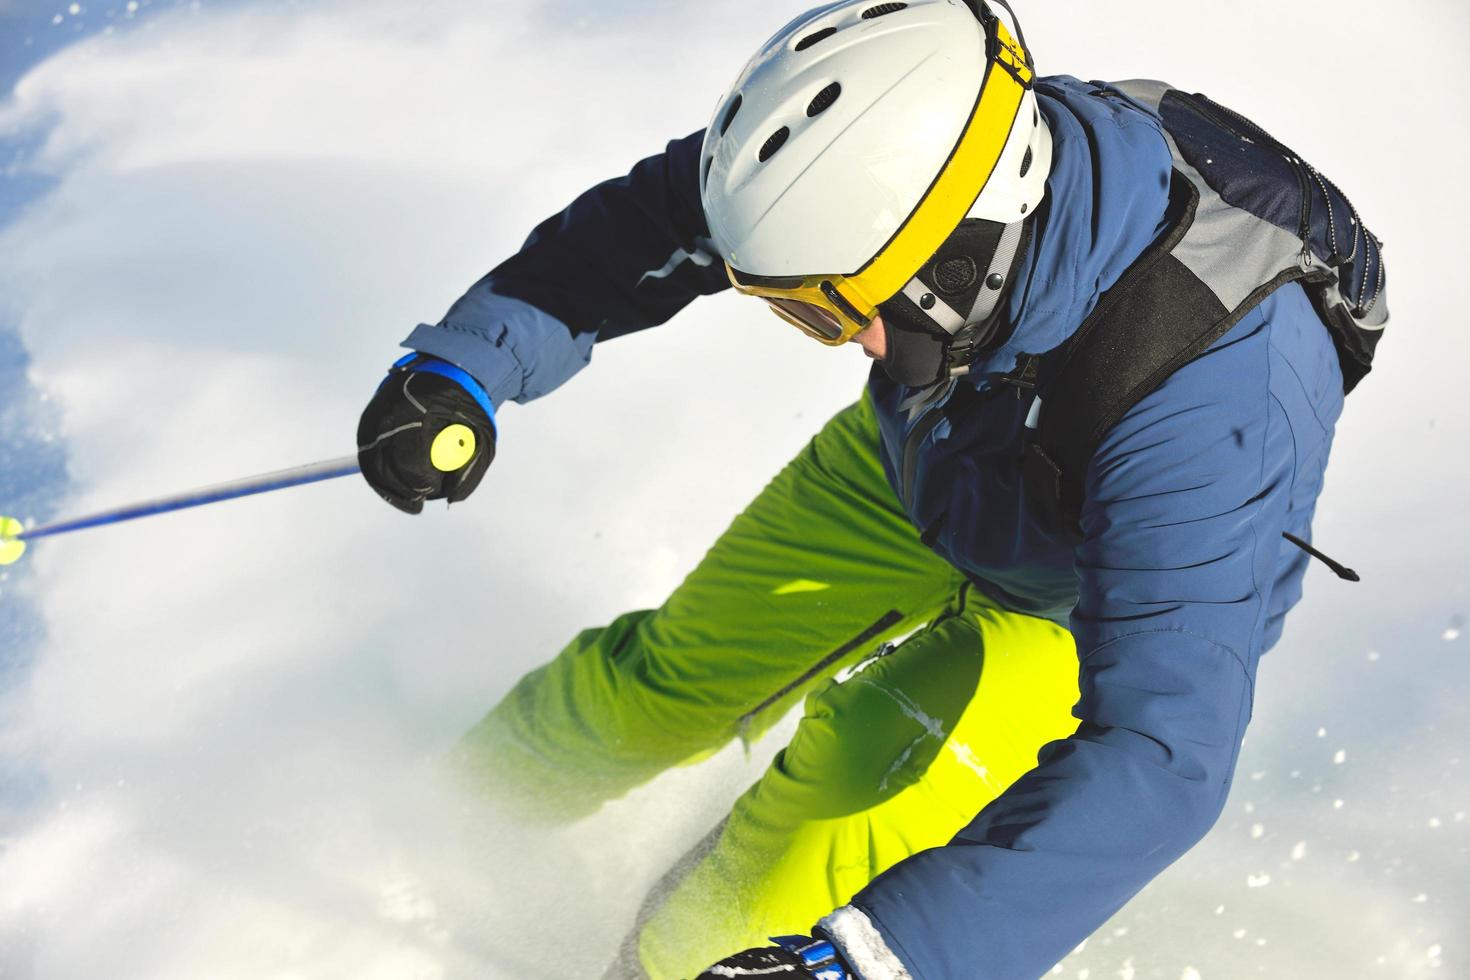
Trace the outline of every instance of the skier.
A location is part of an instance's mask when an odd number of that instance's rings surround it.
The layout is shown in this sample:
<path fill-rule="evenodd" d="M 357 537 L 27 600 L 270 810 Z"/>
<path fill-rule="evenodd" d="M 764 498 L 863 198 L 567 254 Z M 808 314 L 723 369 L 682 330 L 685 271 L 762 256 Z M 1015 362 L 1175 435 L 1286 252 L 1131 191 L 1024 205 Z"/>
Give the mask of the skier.
<path fill-rule="evenodd" d="M 544 396 L 587 364 L 594 344 L 665 322 L 697 297 L 735 286 L 824 344 L 860 343 L 876 361 L 863 397 L 835 416 L 743 512 L 665 603 L 580 633 L 554 660 L 524 678 L 464 740 L 461 761 L 504 802 L 543 820 L 574 820 L 665 770 L 761 732 L 805 698 L 797 733 L 721 824 L 658 885 L 609 977 L 1027 978 L 1041 975 L 1203 836 L 1220 815 L 1251 706 L 1256 665 L 1301 594 L 1309 529 L 1345 391 L 1362 376 L 1386 313 L 1377 245 L 1329 181 L 1214 105 L 1155 83 L 1089 84 L 1067 76 L 1038 78 L 1013 13 L 996 0 L 842 0 L 797 17 L 753 57 L 707 127 L 581 195 L 454 304 L 439 324 L 418 326 L 363 414 L 357 438 L 364 477 L 394 507 L 417 514 L 426 499 L 464 500 L 494 458 L 496 405 Z M 1227 190 L 1265 180 L 1296 190 L 1301 217 L 1229 204 Z M 436 436 L 453 424 L 473 431 L 474 456 L 448 474 L 431 462 Z"/>

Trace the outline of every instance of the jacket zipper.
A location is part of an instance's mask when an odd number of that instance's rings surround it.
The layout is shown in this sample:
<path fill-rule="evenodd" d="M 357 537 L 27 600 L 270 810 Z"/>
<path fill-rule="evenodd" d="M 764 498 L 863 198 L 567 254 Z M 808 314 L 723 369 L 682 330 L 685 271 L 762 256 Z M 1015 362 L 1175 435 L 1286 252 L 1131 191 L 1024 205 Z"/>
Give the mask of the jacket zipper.
<path fill-rule="evenodd" d="M 940 402 L 928 407 L 905 439 L 902 456 L 901 487 L 902 502 L 909 513 L 913 513 L 913 489 L 921 443 L 944 416 L 942 410 L 944 402 Z M 1025 353 L 1018 355 L 1016 366 L 1012 372 L 999 378 L 996 384 L 1013 387 L 1018 400 L 1035 391 L 1041 355 Z M 999 387 L 991 389 L 994 394 L 999 392 Z"/>
<path fill-rule="evenodd" d="M 1360 576 L 1356 571 L 1343 565 L 1317 549 L 1303 539 L 1287 532 L 1282 532 L 1282 537 L 1308 555 L 1322 562 L 1340 578 L 1347 581 L 1356 582 L 1360 581 Z"/>
<path fill-rule="evenodd" d="M 1269 149 L 1274 149 L 1288 159 L 1298 179 L 1301 196 L 1298 236 L 1302 243 L 1305 256 L 1310 254 L 1311 229 L 1310 222 L 1312 197 L 1306 164 L 1297 153 L 1283 144 L 1260 126 L 1239 113 L 1202 95 L 1194 96 L 1176 90 L 1176 94 L 1210 119 L 1237 136 L 1250 139 L 1253 135 L 1263 140 Z M 1242 131 L 1242 127 L 1232 123 L 1225 115 L 1232 117 L 1250 131 Z"/>
<path fill-rule="evenodd" d="M 904 506 L 909 513 L 913 513 L 913 484 L 916 475 L 920 444 L 944 416 L 939 405 L 930 407 L 926 413 L 922 415 L 905 440 L 902 461 L 901 488 Z"/>

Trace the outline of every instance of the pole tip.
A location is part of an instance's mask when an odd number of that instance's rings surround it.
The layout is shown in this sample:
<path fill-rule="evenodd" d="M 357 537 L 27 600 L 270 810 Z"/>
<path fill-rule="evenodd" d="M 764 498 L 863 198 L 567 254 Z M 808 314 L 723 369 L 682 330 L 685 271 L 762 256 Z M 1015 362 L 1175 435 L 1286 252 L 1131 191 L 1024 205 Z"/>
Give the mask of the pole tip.
<path fill-rule="evenodd" d="M 23 525 L 16 519 L 0 515 L 0 566 L 10 565 L 19 559 L 26 549 L 26 541 L 14 540 L 15 536 L 23 532 Z"/>

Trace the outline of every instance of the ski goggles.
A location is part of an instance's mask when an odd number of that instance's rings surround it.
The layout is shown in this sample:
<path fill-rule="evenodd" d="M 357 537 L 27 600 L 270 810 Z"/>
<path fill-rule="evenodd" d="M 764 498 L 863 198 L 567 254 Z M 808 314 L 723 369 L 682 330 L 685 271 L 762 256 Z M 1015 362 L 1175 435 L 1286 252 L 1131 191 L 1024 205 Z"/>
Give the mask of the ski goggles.
<path fill-rule="evenodd" d="M 737 292 L 762 298 L 777 315 L 823 344 L 840 347 L 872 323 L 880 305 L 899 292 L 956 229 L 981 195 L 1006 146 L 1024 97 L 1034 78 L 1029 55 L 998 16 L 985 20 L 989 63 L 971 114 L 941 173 L 885 246 L 856 273 L 791 277 L 764 277 L 741 271 L 726 263 L 727 275 Z"/>

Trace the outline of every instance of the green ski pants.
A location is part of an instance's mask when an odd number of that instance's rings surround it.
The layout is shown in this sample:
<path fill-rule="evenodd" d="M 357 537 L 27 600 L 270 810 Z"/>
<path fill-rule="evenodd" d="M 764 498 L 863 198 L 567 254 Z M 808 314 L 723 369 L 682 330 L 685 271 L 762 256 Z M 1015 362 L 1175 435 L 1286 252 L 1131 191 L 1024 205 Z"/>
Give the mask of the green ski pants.
<path fill-rule="evenodd" d="M 802 933 L 891 865 L 924 848 L 942 845 L 1035 762 L 1041 745 L 1073 733 L 1078 667 L 1071 635 L 1052 622 L 997 608 L 967 586 L 961 574 L 920 542 L 881 470 L 873 409 L 866 398 L 834 417 L 737 519 L 660 609 L 627 613 L 605 627 L 583 631 L 556 659 L 528 675 L 465 737 L 459 761 L 502 802 L 549 820 L 574 820 L 670 767 L 704 757 L 738 736 L 754 738 L 805 696 L 805 713 L 793 738 L 722 823 L 654 892 L 612 977 L 688 978 L 723 956 L 782 934 Z M 907 634 L 901 645 L 874 653 L 886 641 Z M 857 665 L 840 683 L 833 675 Z"/>

